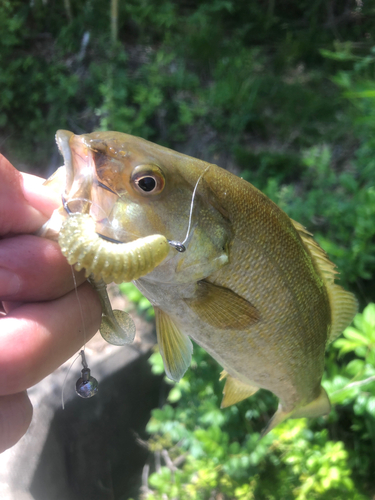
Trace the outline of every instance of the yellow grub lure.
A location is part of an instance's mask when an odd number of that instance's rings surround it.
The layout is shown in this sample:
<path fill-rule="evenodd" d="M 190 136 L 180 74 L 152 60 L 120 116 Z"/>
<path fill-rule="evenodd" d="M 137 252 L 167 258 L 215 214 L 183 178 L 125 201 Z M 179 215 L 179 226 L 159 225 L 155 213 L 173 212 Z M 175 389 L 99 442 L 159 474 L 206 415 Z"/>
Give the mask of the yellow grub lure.
<path fill-rule="evenodd" d="M 166 238 L 161 235 L 151 235 L 131 242 L 119 244 L 103 239 L 95 231 L 95 221 L 88 214 L 71 214 L 62 225 L 59 235 L 58 241 L 63 254 L 71 265 L 78 271 L 84 268 L 86 277 L 91 275 L 95 281 L 102 279 L 106 283 L 120 283 L 135 280 L 149 273 L 167 257 L 170 247 Z"/>

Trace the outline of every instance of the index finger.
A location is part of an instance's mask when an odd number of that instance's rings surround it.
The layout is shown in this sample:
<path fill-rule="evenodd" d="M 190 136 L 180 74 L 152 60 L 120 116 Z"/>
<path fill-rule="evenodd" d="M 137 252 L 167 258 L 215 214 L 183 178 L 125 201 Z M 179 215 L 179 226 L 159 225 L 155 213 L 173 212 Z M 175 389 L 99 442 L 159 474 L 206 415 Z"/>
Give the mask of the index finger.
<path fill-rule="evenodd" d="M 20 392 L 35 384 L 54 370 L 77 351 L 80 347 L 96 333 L 100 325 L 101 317 L 101 304 L 97 294 L 87 282 L 57 300 L 30 304 L 26 303 L 15 309 L 9 314 L 0 318 L 0 364 L 1 368 L 0 389 L 0 396 Z"/>

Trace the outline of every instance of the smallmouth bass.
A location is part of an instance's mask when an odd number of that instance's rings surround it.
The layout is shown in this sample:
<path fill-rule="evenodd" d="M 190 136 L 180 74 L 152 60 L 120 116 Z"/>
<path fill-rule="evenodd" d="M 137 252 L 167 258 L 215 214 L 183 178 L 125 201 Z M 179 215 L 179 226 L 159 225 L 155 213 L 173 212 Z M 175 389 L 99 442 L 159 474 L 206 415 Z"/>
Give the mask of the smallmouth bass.
<path fill-rule="evenodd" d="M 115 132 L 97 132 L 77 136 L 67 131 L 59 131 L 56 138 L 66 164 L 46 183 L 63 193 L 63 205 L 42 230 L 42 234 L 53 239 L 61 232 L 60 244 L 70 263 L 87 270 L 97 280 L 114 281 L 132 280 L 155 308 L 157 339 L 168 377 L 178 382 L 190 365 L 192 350 L 191 338 L 204 348 L 223 368 L 222 378 L 226 378 L 222 408 L 234 404 L 252 395 L 260 388 L 272 391 L 279 399 L 279 408 L 265 430 L 266 433 L 286 418 L 314 417 L 330 413 L 329 398 L 321 385 L 326 345 L 337 337 L 351 321 L 357 310 L 357 302 L 353 295 L 334 283 L 335 267 L 309 233 L 298 223 L 292 220 L 268 198 L 248 182 L 216 166 L 126 134 Z M 136 243 L 138 250 L 130 250 L 132 242 Z M 155 237 L 147 247 L 146 238 Z M 83 229 L 88 220 L 92 229 Z M 104 241 L 96 240 L 98 234 Z"/>

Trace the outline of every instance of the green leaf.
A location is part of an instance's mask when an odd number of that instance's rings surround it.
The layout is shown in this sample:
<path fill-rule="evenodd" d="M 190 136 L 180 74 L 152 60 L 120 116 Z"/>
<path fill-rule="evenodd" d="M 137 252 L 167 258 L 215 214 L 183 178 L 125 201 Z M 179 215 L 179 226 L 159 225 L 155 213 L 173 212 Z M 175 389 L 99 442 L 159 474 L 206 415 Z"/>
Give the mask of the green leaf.
<path fill-rule="evenodd" d="M 371 303 L 367 305 L 363 312 L 363 318 L 366 323 L 375 329 L 375 304 L 373 303 Z"/>
<path fill-rule="evenodd" d="M 343 334 L 346 338 L 354 342 L 356 342 L 357 346 L 366 345 L 364 346 L 368 345 L 368 339 L 366 336 L 356 329 L 352 327 L 347 327 L 349 328 L 346 328 Z"/>

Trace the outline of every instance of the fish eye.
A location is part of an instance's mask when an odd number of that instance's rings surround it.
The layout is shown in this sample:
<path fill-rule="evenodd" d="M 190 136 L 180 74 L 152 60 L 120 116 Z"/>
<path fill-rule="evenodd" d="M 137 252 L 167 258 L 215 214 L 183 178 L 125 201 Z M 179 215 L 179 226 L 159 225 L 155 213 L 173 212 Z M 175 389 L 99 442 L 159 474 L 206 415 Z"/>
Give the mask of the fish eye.
<path fill-rule="evenodd" d="M 157 186 L 157 182 L 155 178 L 151 176 L 145 176 L 135 181 L 139 188 L 146 192 L 150 192 L 154 190 Z"/>
<path fill-rule="evenodd" d="M 165 183 L 165 179 L 163 174 L 160 168 L 155 165 L 139 165 L 133 170 L 130 181 L 134 189 L 139 193 L 147 196 L 150 195 L 159 194 L 163 190 Z"/>

